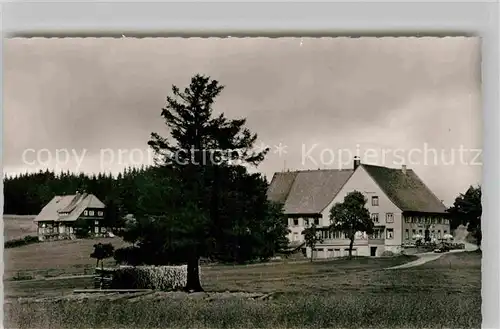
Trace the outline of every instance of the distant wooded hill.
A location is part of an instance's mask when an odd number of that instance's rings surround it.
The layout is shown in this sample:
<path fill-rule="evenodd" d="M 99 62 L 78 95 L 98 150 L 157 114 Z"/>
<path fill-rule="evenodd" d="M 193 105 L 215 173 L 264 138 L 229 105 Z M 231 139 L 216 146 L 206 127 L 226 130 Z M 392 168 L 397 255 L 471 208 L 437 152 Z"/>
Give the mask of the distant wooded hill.
<path fill-rule="evenodd" d="M 121 173 L 114 177 L 110 174 L 99 174 L 95 175 L 79 174 L 67 172 L 57 173 L 50 171 L 42 171 L 35 173 L 28 173 L 4 177 L 4 214 L 29 215 L 36 215 L 55 195 L 66 195 L 75 194 L 76 191 L 91 193 L 95 195 L 107 205 L 111 205 L 116 208 L 121 212 L 134 213 L 138 192 L 139 179 L 143 176 L 151 172 L 154 168 L 128 168 Z"/>

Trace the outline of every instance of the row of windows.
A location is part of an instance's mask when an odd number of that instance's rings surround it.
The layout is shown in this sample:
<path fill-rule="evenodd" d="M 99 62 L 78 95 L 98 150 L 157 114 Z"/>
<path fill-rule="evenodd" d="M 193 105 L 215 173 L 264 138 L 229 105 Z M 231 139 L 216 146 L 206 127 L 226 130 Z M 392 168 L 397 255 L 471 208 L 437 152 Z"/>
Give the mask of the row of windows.
<path fill-rule="evenodd" d="M 367 237 L 370 239 L 384 239 L 384 233 L 385 235 L 385 239 L 394 239 L 394 228 L 388 228 L 386 229 L 375 229 L 372 234 Z M 333 240 L 348 239 L 347 235 L 343 232 L 321 231 L 317 233 L 324 239 Z M 356 233 L 356 239 L 365 239 L 366 236 L 360 232 Z M 292 236 L 293 241 L 299 241 L 299 233 L 294 232 Z"/>
<path fill-rule="evenodd" d="M 444 231 L 438 230 L 437 229 L 437 233 L 435 230 L 432 230 L 428 233 L 430 233 L 430 237 L 433 238 L 441 239 L 442 237 L 448 233 L 447 230 L 442 230 Z M 409 229 L 406 229 L 405 232 L 405 238 L 406 240 L 413 239 L 414 236 L 417 235 L 417 230 L 415 229 L 412 230 L 412 234 L 410 237 L 410 233 Z M 422 237 L 424 233 L 422 229 L 420 229 L 419 231 L 418 229 L 418 234 Z"/>
<path fill-rule="evenodd" d="M 394 223 L 394 214 L 392 213 L 386 213 L 385 219 L 386 223 Z M 373 222 L 374 223 L 379 223 L 379 213 L 373 213 L 371 214 L 371 218 Z"/>
<path fill-rule="evenodd" d="M 319 218 L 303 218 L 303 225 L 306 227 L 310 225 L 314 222 L 314 224 L 318 226 L 320 221 L 319 222 Z M 290 219 L 289 225 L 298 226 L 299 226 L 299 218 L 292 218 L 294 219 Z"/>
<path fill-rule="evenodd" d="M 428 224 L 443 224 L 448 225 L 449 223 L 449 219 L 444 218 L 430 217 L 406 216 L 405 218 L 405 222 L 408 223 Z"/>
<path fill-rule="evenodd" d="M 332 248 L 325 249 L 323 248 L 314 248 L 314 252 L 322 252 L 327 251 L 330 257 L 340 257 L 341 249 L 339 248 L 334 249 Z M 349 249 L 345 248 L 344 251 L 344 256 L 348 256 L 349 252 Z M 357 249 L 355 248 L 352 249 L 352 254 L 355 255 L 357 254 Z"/>
<path fill-rule="evenodd" d="M 94 216 L 96 212 L 97 214 L 97 216 L 103 216 L 103 211 L 99 211 L 95 212 L 92 210 L 85 210 L 84 212 L 84 216 Z"/>
<path fill-rule="evenodd" d="M 344 232 L 334 231 L 328 231 L 324 230 L 324 231 L 317 232 L 319 236 L 324 239 L 348 239 L 348 237 Z M 356 232 L 355 237 L 355 239 L 366 239 L 367 237 L 366 233 L 360 232 Z"/>
<path fill-rule="evenodd" d="M 61 234 L 66 233 L 70 233 L 70 234 L 74 233 L 74 228 L 71 226 L 61 226 L 57 227 L 53 226 L 48 226 L 42 225 L 38 230 L 39 234 L 54 234 L 59 233 Z M 94 229 L 94 233 L 105 233 L 107 228 L 103 227 L 99 227 L 99 223 L 97 221 L 93 224 L 95 224 Z"/>

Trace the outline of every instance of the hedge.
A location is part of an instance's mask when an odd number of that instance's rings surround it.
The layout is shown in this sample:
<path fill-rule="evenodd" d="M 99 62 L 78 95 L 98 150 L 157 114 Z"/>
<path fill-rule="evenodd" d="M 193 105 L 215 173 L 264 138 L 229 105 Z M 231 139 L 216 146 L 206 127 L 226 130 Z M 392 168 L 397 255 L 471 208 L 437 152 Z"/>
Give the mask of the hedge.
<path fill-rule="evenodd" d="M 39 238 L 36 236 L 26 236 L 23 238 L 10 240 L 5 242 L 4 244 L 4 248 L 13 248 L 40 242 L 39 241 Z"/>
<path fill-rule="evenodd" d="M 187 282 L 187 265 L 180 266 L 139 266 L 135 267 L 131 266 L 122 266 L 114 271 L 111 287 L 114 289 L 151 289 L 165 291 L 179 290 L 185 287 Z"/>

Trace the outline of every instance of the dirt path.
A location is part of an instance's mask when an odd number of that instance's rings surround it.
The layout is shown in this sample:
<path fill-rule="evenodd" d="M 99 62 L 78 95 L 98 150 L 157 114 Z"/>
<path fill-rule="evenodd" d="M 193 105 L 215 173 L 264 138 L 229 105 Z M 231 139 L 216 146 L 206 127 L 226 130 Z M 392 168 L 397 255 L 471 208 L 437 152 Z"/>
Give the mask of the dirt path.
<path fill-rule="evenodd" d="M 452 250 L 446 253 L 438 253 L 430 252 L 418 254 L 414 255 L 419 257 L 417 260 L 400 265 L 392 267 L 385 269 L 401 269 L 414 267 L 422 265 L 428 262 L 433 261 L 438 259 L 444 255 L 450 253 L 464 252 L 469 251 L 473 251 L 477 249 L 477 246 L 469 243 L 465 243 L 465 249 L 456 250 Z"/>
<path fill-rule="evenodd" d="M 439 253 L 427 252 L 429 253 L 416 254 L 415 256 L 419 257 L 417 260 L 413 261 L 400 265 L 394 266 L 395 267 L 385 268 L 388 269 L 398 269 L 409 268 L 419 266 L 431 261 L 433 261 L 439 258 L 445 254 L 446 253 Z"/>

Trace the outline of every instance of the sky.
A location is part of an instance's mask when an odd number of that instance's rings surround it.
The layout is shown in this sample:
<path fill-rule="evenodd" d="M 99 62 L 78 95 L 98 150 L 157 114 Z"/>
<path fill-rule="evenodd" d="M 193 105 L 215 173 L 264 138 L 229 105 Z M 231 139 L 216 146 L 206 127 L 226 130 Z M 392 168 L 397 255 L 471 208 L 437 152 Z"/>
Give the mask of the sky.
<path fill-rule="evenodd" d="M 437 38 L 343 38 L 120 38 L 55 38 L 7 39 L 4 44 L 4 139 L 3 162 L 4 173 L 16 173 L 43 169 L 91 172 L 110 171 L 115 173 L 127 166 L 152 163 L 147 144 L 152 131 L 168 137 L 168 131 L 160 114 L 173 85 L 186 88 L 192 76 L 199 73 L 217 80 L 225 87 L 214 106 L 214 113 L 223 113 L 229 118 L 247 118 L 247 127 L 258 135 L 257 147 L 268 146 L 271 152 L 257 169 L 271 179 L 274 172 L 289 170 L 352 168 L 353 156 L 359 155 L 362 162 L 397 168 L 404 164 L 415 171 L 440 199 L 450 206 L 458 194 L 481 182 L 482 113 L 481 104 L 480 39 L 457 37 Z"/>

